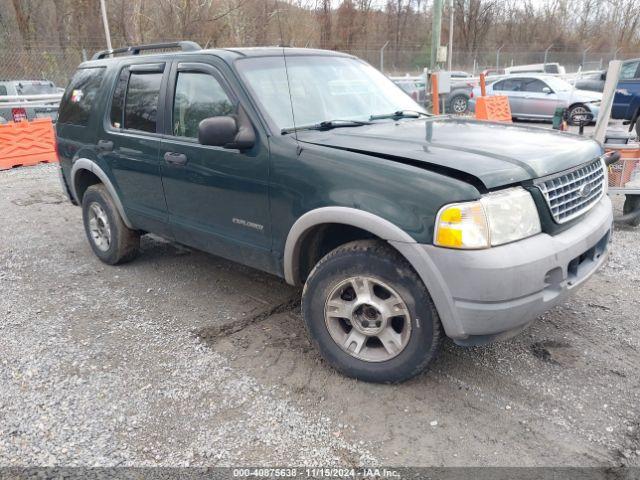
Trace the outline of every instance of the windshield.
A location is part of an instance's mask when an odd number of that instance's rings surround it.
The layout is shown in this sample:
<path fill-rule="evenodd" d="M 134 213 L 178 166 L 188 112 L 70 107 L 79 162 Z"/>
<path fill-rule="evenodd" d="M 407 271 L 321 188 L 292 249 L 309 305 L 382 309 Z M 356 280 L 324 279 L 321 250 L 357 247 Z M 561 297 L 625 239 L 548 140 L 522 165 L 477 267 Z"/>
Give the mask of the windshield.
<path fill-rule="evenodd" d="M 53 94 L 57 93 L 56 87 L 50 82 L 21 82 L 16 85 L 16 90 L 19 95 L 32 95 Z"/>
<path fill-rule="evenodd" d="M 368 121 L 372 115 L 380 115 L 405 110 L 424 112 L 423 108 L 386 77 L 369 65 L 357 59 L 333 56 L 287 56 L 286 61 L 289 77 L 287 82 L 283 57 L 263 57 L 242 59 L 236 63 L 238 70 L 251 90 L 256 101 L 260 103 L 264 114 L 270 118 L 278 129 L 291 129 L 294 125 L 292 110 L 295 115 L 295 126 L 299 127 L 332 120 L 347 120 Z M 292 88 L 289 96 L 288 83 Z"/>
<path fill-rule="evenodd" d="M 573 86 L 564 80 L 554 77 L 545 77 L 544 80 L 550 87 L 554 92 L 559 92 L 568 91 L 572 90 Z"/>

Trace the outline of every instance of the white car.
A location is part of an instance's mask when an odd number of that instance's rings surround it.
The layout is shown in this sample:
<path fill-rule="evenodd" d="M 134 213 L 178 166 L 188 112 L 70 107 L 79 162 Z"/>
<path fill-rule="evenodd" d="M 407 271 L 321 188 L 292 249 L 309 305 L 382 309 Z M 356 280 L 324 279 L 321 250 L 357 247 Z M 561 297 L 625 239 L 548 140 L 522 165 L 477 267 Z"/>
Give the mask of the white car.
<path fill-rule="evenodd" d="M 602 93 L 576 89 L 571 84 L 557 77 L 546 75 L 519 74 L 506 76 L 486 86 L 486 96 L 499 95 L 508 96 L 512 118 L 551 120 L 558 107 L 567 108 L 570 120 L 574 115 L 591 114 L 593 120 L 597 119 Z M 480 87 L 475 87 L 472 92 L 469 108 L 473 113 L 475 110 L 475 99 L 481 95 Z"/>

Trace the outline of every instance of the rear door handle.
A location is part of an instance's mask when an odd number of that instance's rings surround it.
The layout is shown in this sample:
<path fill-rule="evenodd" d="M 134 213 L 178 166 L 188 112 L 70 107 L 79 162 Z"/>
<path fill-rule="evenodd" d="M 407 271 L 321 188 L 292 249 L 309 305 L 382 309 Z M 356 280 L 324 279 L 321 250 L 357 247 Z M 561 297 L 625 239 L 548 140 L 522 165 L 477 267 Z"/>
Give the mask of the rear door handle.
<path fill-rule="evenodd" d="M 105 152 L 112 151 L 114 146 L 113 142 L 111 141 L 99 140 L 97 143 L 97 150 L 100 152 Z"/>
<path fill-rule="evenodd" d="M 185 165 L 187 162 L 187 155 L 175 152 L 166 152 L 164 155 L 164 159 L 167 164 L 176 165 Z"/>

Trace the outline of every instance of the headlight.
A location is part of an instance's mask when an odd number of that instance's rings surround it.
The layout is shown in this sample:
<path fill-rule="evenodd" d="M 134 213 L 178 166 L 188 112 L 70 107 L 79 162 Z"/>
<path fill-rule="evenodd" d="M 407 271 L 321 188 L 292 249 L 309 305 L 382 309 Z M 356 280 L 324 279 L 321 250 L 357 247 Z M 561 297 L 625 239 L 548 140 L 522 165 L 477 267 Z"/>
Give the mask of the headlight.
<path fill-rule="evenodd" d="M 541 225 L 535 204 L 530 194 L 520 186 L 485 195 L 478 201 L 459 203 L 447 205 L 440 210 L 436 219 L 434 242 L 437 246 L 464 249 L 477 249 L 500 245 L 531 236 L 541 232 Z"/>

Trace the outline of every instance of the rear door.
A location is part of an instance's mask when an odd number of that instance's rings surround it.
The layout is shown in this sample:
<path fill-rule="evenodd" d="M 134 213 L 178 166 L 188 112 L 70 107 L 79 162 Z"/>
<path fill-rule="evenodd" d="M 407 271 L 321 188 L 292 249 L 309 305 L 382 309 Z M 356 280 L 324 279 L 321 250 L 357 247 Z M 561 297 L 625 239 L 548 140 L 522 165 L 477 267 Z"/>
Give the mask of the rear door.
<path fill-rule="evenodd" d="M 161 105 L 164 100 L 168 71 L 166 61 L 124 65 L 118 75 L 104 132 L 96 145 L 101 156 L 107 161 L 126 212 L 133 224 L 139 229 L 163 235 L 170 236 L 168 217 L 161 177 L 159 153 L 161 139 L 162 123 Z"/>
<path fill-rule="evenodd" d="M 166 103 L 166 135 L 162 143 L 161 153 L 164 188 L 171 226 L 176 239 L 182 243 L 243 263 L 266 269 L 270 258 L 271 241 L 268 190 L 269 156 L 267 138 L 254 126 L 257 138 L 255 146 L 246 151 L 221 147 L 201 145 L 198 141 L 198 124 L 205 118 L 235 114 L 240 102 L 237 94 L 221 72 L 222 65 L 211 59 L 212 64 L 192 62 L 175 62 L 171 74 Z"/>
<path fill-rule="evenodd" d="M 640 59 L 623 63 L 620 74 L 619 80 L 614 98 L 612 109 L 612 117 L 618 119 L 630 119 L 635 112 L 635 110 L 640 103 L 638 99 L 640 96 Z"/>
<path fill-rule="evenodd" d="M 523 112 L 522 111 L 522 103 L 524 94 L 521 91 L 522 83 L 520 78 L 512 78 L 495 82 L 491 88 L 495 95 L 504 95 L 508 97 L 511 112 L 514 117 Z"/>

